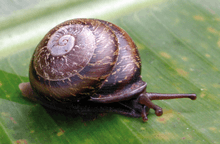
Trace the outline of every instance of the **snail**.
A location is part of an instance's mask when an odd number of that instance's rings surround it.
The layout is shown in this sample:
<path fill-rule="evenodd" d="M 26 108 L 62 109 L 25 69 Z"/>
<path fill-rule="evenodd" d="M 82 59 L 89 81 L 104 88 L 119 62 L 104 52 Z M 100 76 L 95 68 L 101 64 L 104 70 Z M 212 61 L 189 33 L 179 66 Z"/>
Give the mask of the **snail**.
<path fill-rule="evenodd" d="M 29 76 L 30 82 L 20 84 L 19 87 L 23 95 L 31 99 L 35 99 L 43 106 L 60 111 L 78 113 L 113 112 L 133 117 L 142 117 L 144 122 L 148 120 L 147 116 L 150 108 L 154 109 L 157 116 L 161 116 L 163 112 L 162 108 L 152 103 L 152 100 L 156 100 L 182 98 L 196 99 L 196 94 L 172 94 L 150 93 L 146 92 L 147 83 L 142 80 L 141 73 L 141 62 L 137 48 L 130 36 L 121 28 L 112 23 L 103 20 L 95 19 L 74 19 L 63 22 L 49 31 L 38 45 L 32 57 L 29 68 Z"/>

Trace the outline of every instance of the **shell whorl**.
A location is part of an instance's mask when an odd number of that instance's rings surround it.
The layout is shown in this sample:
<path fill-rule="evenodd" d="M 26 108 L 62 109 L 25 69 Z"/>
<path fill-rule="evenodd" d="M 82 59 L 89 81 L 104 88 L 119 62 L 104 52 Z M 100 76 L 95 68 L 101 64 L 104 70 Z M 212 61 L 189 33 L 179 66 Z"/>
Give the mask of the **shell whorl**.
<path fill-rule="evenodd" d="M 35 57 L 34 65 L 37 72 L 40 76 L 48 80 L 52 80 L 53 81 L 66 79 L 71 77 L 82 70 L 88 63 L 93 55 L 95 47 L 95 37 L 92 36 L 92 31 L 83 27 L 82 25 L 68 25 L 60 28 L 51 35 L 49 41 L 48 41 L 46 46 L 43 47 L 36 50 Z"/>
<path fill-rule="evenodd" d="M 47 47 L 51 54 L 51 55 L 56 56 L 61 56 L 69 52 L 71 51 L 69 50 L 74 50 L 72 51 L 76 50 L 71 48 L 73 48 L 75 44 L 75 40 L 74 36 L 70 35 L 64 35 L 61 37 L 56 36 L 58 35 L 53 35 L 55 36 L 51 37 L 50 42 L 49 40 L 48 45 Z"/>

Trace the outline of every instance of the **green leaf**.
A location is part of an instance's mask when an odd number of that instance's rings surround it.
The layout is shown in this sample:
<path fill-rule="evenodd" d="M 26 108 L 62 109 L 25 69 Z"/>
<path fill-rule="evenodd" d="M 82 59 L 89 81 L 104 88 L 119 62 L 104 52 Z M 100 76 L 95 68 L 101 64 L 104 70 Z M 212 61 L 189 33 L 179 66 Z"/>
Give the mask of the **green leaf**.
<path fill-rule="evenodd" d="M 127 1 L 68 1 L 50 0 L 46 2 L 38 0 L 31 1 L 24 0 L 18 3 L 15 1 L 7 1 L 1 0 L 0 15 L 0 98 L 0 143 L 5 144 L 21 143 L 25 144 L 50 143 L 141 143 L 218 143 L 220 140 L 220 111 L 219 107 L 220 101 L 220 61 L 219 57 L 220 53 L 220 3 L 216 0 L 205 2 L 201 0 L 190 0 L 186 1 L 176 0 L 171 1 L 167 0 Z M 196 101 L 192 101 L 188 99 L 154 101 L 154 103 L 164 108 L 164 113 L 162 117 L 157 117 L 152 110 L 149 116 L 149 121 L 144 124 L 140 118 L 135 118 L 127 117 L 116 114 L 109 114 L 99 115 L 96 120 L 84 122 L 80 116 L 73 116 L 47 110 L 39 104 L 30 101 L 22 96 L 18 86 L 22 82 L 28 82 L 28 68 L 31 56 L 36 46 L 47 32 L 56 25 L 66 20 L 79 17 L 97 18 L 109 21 L 114 23 L 126 30 L 138 46 L 142 62 L 142 74 L 143 80 L 148 82 L 148 92 L 173 93 L 196 93 L 198 97 Z"/>

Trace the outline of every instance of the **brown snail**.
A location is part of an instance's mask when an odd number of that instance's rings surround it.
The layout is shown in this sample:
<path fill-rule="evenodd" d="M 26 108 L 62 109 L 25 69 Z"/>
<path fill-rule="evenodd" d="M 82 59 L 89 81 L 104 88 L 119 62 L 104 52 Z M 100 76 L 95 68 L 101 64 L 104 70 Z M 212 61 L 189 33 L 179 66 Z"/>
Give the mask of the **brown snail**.
<path fill-rule="evenodd" d="M 114 112 L 134 117 L 142 117 L 143 121 L 147 121 L 147 115 L 150 108 L 154 109 L 157 116 L 161 116 L 163 112 L 161 108 L 150 101 L 155 100 L 181 98 L 189 98 L 195 101 L 196 97 L 196 94 L 171 94 L 149 93 L 146 92 L 146 88 L 147 84 L 141 79 L 141 61 L 136 46 L 128 34 L 121 28 L 109 22 L 96 19 L 74 19 L 62 23 L 50 30 L 39 44 L 35 50 L 30 64 L 29 73 L 30 83 L 21 83 L 19 86 L 24 96 L 37 98 L 36 99 L 44 106 L 61 111 L 79 113 L 108 112 Z"/>

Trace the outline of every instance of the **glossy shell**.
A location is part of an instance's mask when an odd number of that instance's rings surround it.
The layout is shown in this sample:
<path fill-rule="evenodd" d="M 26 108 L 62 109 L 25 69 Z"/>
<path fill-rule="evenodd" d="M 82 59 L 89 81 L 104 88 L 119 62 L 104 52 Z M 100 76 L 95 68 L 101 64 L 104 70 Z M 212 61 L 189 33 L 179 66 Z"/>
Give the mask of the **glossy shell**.
<path fill-rule="evenodd" d="M 92 95 L 103 85 L 103 81 L 107 79 L 111 73 L 114 67 L 118 57 L 118 53 L 119 49 L 118 44 L 118 40 L 111 28 L 98 20 L 88 19 L 75 19 L 62 23 L 51 30 L 50 30 L 36 48 L 31 61 L 29 74 L 31 85 L 34 90 L 38 95 L 38 99 L 53 101 L 77 101 L 84 98 L 87 98 Z"/>

